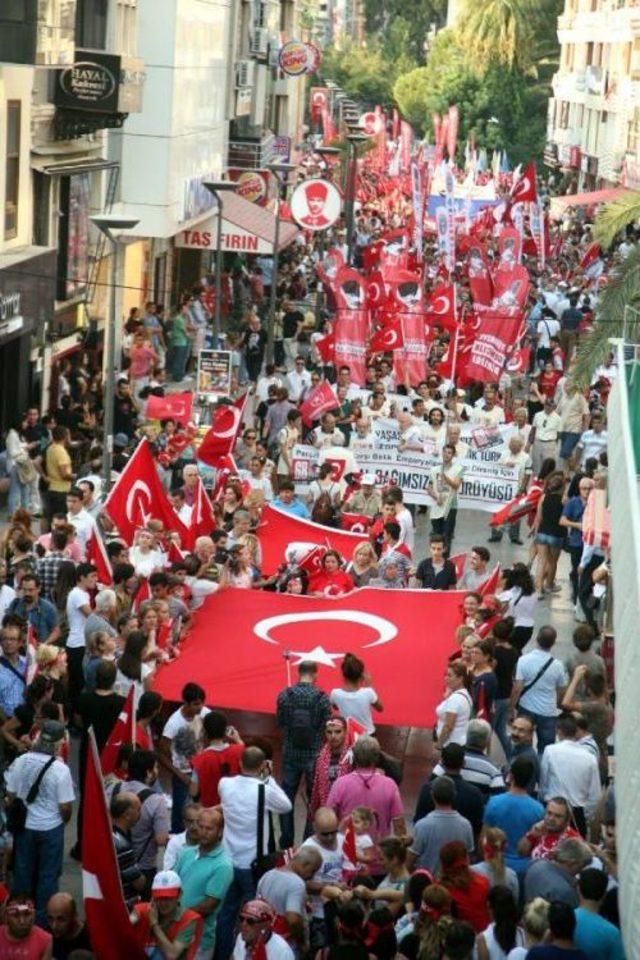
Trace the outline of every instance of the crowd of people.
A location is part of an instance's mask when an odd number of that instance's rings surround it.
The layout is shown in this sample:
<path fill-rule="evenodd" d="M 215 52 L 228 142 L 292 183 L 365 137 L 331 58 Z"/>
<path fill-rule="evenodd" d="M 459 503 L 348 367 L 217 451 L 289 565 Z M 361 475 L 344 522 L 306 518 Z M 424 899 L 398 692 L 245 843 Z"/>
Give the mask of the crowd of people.
<path fill-rule="evenodd" d="M 395 381 L 392 355 L 370 355 L 364 385 L 353 383 L 349 367 L 328 364 L 316 345 L 331 329 L 331 314 L 310 308 L 320 254 L 306 236 L 284 253 L 275 279 L 269 258 L 239 259 L 223 274 L 224 336 L 213 328 L 210 285 L 188 292 L 171 318 L 154 302 L 127 317 L 115 401 L 114 476 L 122 472 L 142 436 L 150 441 L 161 481 L 181 522 L 189 527 L 202 483 L 209 489 L 216 526 L 187 550 L 159 519 L 146 517 L 128 544 L 105 509 L 101 437 L 103 387 L 88 354 L 60 371 L 55 409 L 45 416 L 31 408 L 6 434 L 4 459 L 9 517 L 1 536 L 0 579 L 3 827 L 0 833 L 0 957 L 83 960 L 96 955 L 80 904 L 65 888 L 69 873 L 64 841 L 77 831 L 69 856 L 81 862 L 84 776 L 92 736 L 102 752 L 132 690 L 136 708 L 135 744 L 125 742 L 104 782 L 123 894 L 139 944 L 153 958 L 312 960 L 418 958 L 422 960 L 622 960 L 617 902 L 616 807 L 609 766 L 614 697 L 611 659 L 609 545 L 583 536 L 590 497 L 607 485 L 606 402 L 617 368 L 607 360 L 585 392 L 571 378 L 576 344 L 593 322 L 601 280 L 579 266 L 592 238 L 585 219 L 568 214 L 557 229 L 561 252 L 544 267 L 527 264 L 537 284 L 527 308 L 528 368 L 492 383 L 461 386 L 437 371 L 451 334 L 439 328 L 430 346 L 426 378 L 412 387 Z M 411 817 L 401 761 L 380 749 L 375 718 L 384 719 L 384 677 L 370 678 L 365 663 L 351 652 L 342 659 L 340 684 L 326 692 L 318 684 L 316 663 L 304 660 L 274 705 L 280 743 L 236 730 L 193 676 L 175 705 L 153 690 L 156 667 L 177 656 L 207 598 L 232 588 L 337 597 L 363 587 L 464 591 L 441 703 L 423 725 L 433 728 L 433 756 Z M 465 449 L 461 427 L 515 426 L 501 463 L 517 469 L 519 494 L 538 493 L 518 519 L 486 530 L 490 545 L 507 538 L 529 550 L 492 578 L 491 549 L 481 542 L 461 557 L 453 551 Z M 145 413 L 149 396 L 189 387 L 199 351 L 207 343 L 232 350 L 231 401 L 250 393 L 231 464 L 213 474 L 197 463 L 198 432 L 172 419 L 151 422 Z M 353 470 L 339 477 L 327 461 L 300 492 L 292 456 L 295 446 L 354 451 L 380 417 L 397 421 L 403 450 L 434 450 L 439 461 L 428 479 L 429 508 L 408 503 L 402 489 Z M 308 567 L 306 545 L 291 543 L 276 573 L 263 571 L 260 520 L 265 505 L 327 527 L 327 543 L 317 566 Z M 373 241 L 402 222 L 402 209 L 386 216 L 374 200 L 362 205 L 355 226 L 355 263 Z M 577 618 L 570 655 L 555 658 L 556 634 L 549 598 L 568 589 Z M 367 538 L 347 557 L 330 545 L 331 533 L 354 514 L 364 520 Z M 299 408 L 323 381 L 335 389 L 336 407 L 309 426 Z M 279 305 L 274 363 L 267 362 L 266 312 L 273 281 Z M 471 302 L 465 265 L 455 268 L 462 313 Z M 113 583 L 101 583 L 95 541 L 103 543 Z M 429 282 L 436 282 L 437 254 L 429 239 L 424 252 Z M 622 253 L 602 255 L 605 275 Z M 569 583 L 563 584 L 562 550 L 569 556 Z M 428 510 L 429 537 L 417 532 Z"/>

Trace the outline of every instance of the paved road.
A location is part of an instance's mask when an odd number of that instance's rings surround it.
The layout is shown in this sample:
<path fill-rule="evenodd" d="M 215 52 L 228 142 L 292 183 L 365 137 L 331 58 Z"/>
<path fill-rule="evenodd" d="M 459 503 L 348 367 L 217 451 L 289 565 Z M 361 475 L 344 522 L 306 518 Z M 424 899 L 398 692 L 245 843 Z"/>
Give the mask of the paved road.
<path fill-rule="evenodd" d="M 408 819 L 411 820 L 416 798 L 420 785 L 430 772 L 432 764 L 431 731 L 417 728 L 395 727 L 380 725 L 378 731 L 380 742 L 386 751 L 404 759 L 405 771 L 402 788 Z M 564 553 L 560 560 L 558 582 L 562 583 L 562 592 L 538 604 L 536 626 L 552 623 L 558 631 L 559 639 L 555 652 L 561 659 L 568 652 L 574 621 L 568 583 L 568 558 Z M 464 511 L 459 514 L 454 552 L 468 552 L 473 545 L 486 543 L 489 533 L 487 513 Z M 232 723 L 246 736 L 263 736 L 273 741 L 278 758 L 278 736 L 273 717 L 239 712 L 230 715 Z M 528 558 L 528 546 L 512 546 L 505 537 L 502 543 L 489 545 L 493 560 L 507 566 L 518 560 L 527 562 Z M 81 877 L 79 865 L 67 857 L 60 887 L 77 897 L 81 897 Z M 428 527 L 423 517 L 418 517 L 416 544 L 417 561 L 425 555 Z M 300 828 L 304 820 L 304 801 L 299 797 L 296 809 L 296 819 Z M 497 760 L 502 761 L 502 753 L 494 738 L 494 755 Z M 68 829 L 68 846 L 75 840 L 75 829 Z"/>

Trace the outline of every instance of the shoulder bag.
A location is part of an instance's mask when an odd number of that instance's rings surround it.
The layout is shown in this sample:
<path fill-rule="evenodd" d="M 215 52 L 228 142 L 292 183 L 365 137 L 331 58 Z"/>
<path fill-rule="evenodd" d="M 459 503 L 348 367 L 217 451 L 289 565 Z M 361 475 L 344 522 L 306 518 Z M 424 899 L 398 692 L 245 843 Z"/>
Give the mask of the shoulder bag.
<path fill-rule="evenodd" d="M 20 798 L 16 796 L 7 809 L 6 814 L 6 824 L 8 829 L 14 836 L 23 832 L 25 828 L 28 811 L 28 807 L 35 801 L 39 792 L 40 786 L 45 774 L 55 761 L 57 757 L 53 756 L 43 766 L 30 788 L 24 801 Z"/>
<path fill-rule="evenodd" d="M 541 678 L 553 662 L 554 658 L 550 657 L 540 668 L 532 680 L 523 686 L 518 699 L 518 705 L 522 697 L 522 696 L 534 687 L 534 686 Z"/>

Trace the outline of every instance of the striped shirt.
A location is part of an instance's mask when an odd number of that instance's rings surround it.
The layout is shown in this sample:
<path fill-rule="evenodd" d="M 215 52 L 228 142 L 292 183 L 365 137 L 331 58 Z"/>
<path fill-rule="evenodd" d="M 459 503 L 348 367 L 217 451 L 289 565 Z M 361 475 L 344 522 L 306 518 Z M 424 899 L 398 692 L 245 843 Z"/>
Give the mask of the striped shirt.
<path fill-rule="evenodd" d="M 492 762 L 484 753 L 466 747 L 464 765 L 461 771 L 461 775 L 463 779 L 479 788 L 485 797 L 494 794 L 503 792 L 505 788 L 505 783 L 502 773 L 497 765 Z M 446 772 L 442 764 L 438 762 L 433 771 L 433 776 L 443 776 Z"/>

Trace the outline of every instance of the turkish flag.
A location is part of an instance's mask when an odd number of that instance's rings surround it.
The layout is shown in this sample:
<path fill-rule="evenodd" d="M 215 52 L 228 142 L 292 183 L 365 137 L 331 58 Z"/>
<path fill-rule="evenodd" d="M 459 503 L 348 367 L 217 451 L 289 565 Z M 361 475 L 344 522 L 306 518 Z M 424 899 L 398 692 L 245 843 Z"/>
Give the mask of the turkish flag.
<path fill-rule="evenodd" d="M 211 425 L 197 450 L 197 459 L 214 468 L 219 467 L 221 457 L 231 454 L 241 426 L 247 395 L 245 394 L 232 404 L 221 404 L 214 409 Z"/>
<path fill-rule="evenodd" d="M 522 202 L 537 202 L 537 183 L 535 162 L 531 161 L 522 173 L 520 177 L 512 187 L 510 198 L 511 204 Z"/>
<path fill-rule="evenodd" d="M 489 523 L 490 527 L 499 527 L 504 525 L 513 523 L 525 517 L 534 515 L 543 492 L 541 486 L 536 485 L 532 485 L 530 489 L 525 493 L 511 500 L 501 508 L 492 514 Z"/>
<path fill-rule="evenodd" d="M 102 777 L 94 734 L 92 728 L 89 733 L 89 745 L 85 775 L 82 832 L 82 872 L 84 911 L 93 953 L 102 960 L 145 960 L 146 955 L 137 938 L 125 905 L 115 851 L 110 819 L 108 814 Z"/>
<path fill-rule="evenodd" d="M 325 413 L 335 409 L 340 405 L 328 381 L 324 380 L 315 388 L 309 392 L 300 406 L 300 413 L 303 421 L 307 426 L 311 426 L 314 420 L 318 419 Z"/>
<path fill-rule="evenodd" d="M 178 532 L 183 540 L 186 534 L 186 528 L 175 513 L 159 478 L 149 442 L 143 438 L 128 462 L 110 493 L 105 503 L 105 510 L 118 529 L 120 535 L 128 545 L 132 544 L 135 530 L 152 518 L 162 521 L 166 529 Z"/>
<path fill-rule="evenodd" d="M 447 283 L 439 286 L 433 290 L 425 306 L 426 318 L 430 324 L 434 324 L 446 329 L 453 331 L 457 328 L 456 293 L 455 283 Z"/>
<path fill-rule="evenodd" d="M 450 560 L 454 565 L 456 573 L 456 580 L 460 581 L 464 573 L 467 557 L 465 553 L 454 555 L 449 557 Z"/>
<path fill-rule="evenodd" d="M 146 413 L 147 419 L 155 419 L 159 420 L 172 419 L 183 425 L 191 420 L 193 400 L 193 393 L 188 392 L 174 393 L 161 397 L 150 395 L 147 402 Z"/>
<path fill-rule="evenodd" d="M 342 512 L 340 522 L 341 529 L 359 533 L 365 533 L 370 527 L 372 522 L 371 518 L 365 515 Z"/>
<path fill-rule="evenodd" d="M 94 527 L 86 546 L 86 561 L 94 565 L 97 570 L 97 576 L 98 582 L 104 586 L 113 586 L 112 568 L 101 537 Z"/>
<path fill-rule="evenodd" d="M 497 564 L 490 576 L 477 588 L 477 592 L 482 596 L 485 596 L 494 594 L 498 585 L 500 574 L 500 564 Z"/>
<path fill-rule="evenodd" d="M 135 685 L 132 684 L 125 702 L 100 756 L 100 760 L 103 776 L 106 776 L 116 770 L 117 766 L 118 753 L 122 744 L 129 743 L 135 746 L 135 706 L 134 701 Z"/>
<path fill-rule="evenodd" d="M 415 387 L 426 378 L 427 366 L 428 344 L 432 338 L 432 331 L 422 314 L 405 314 L 400 314 L 404 341 L 404 350 L 394 352 L 393 360 L 396 383 Z"/>
<path fill-rule="evenodd" d="M 491 383 L 498 382 L 505 365 L 509 351 L 513 346 L 518 338 L 521 322 L 521 314 L 510 316 L 497 313 L 487 313 L 482 315 L 466 361 L 465 370 L 467 381 L 472 380 Z"/>
<path fill-rule="evenodd" d="M 507 361 L 506 368 L 507 373 L 512 374 L 526 374 L 529 370 L 531 358 L 531 346 L 523 346 L 514 348 Z"/>
<path fill-rule="evenodd" d="M 373 270 L 368 276 L 366 284 L 366 289 L 367 305 L 372 309 L 379 309 L 388 305 L 387 292 L 387 288 L 383 274 L 380 270 Z"/>
<path fill-rule="evenodd" d="M 322 567 L 322 561 L 327 551 L 326 546 L 315 546 L 306 553 L 298 563 L 297 566 L 308 574 L 310 578 L 319 573 Z"/>
<path fill-rule="evenodd" d="M 397 350 L 404 348 L 404 339 L 402 325 L 402 319 L 400 315 L 388 315 L 384 325 L 373 334 L 369 346 L 370 353 L 380 353 Z"/>
<path fill-rule="evenodd" d="M 152 599 L 152 596 L 148 580 L 147 578 L 142 577 L 139 581 L 137 590 L 133 598 L 132 605 L 132 610 L 136 613 L 139 611 L 141 604 Z"/>
<path fill-rule="evenodd" d="M 316 545 L 337 550 L 347 560 L 351 560 L 354 548 L 360 543 L 369 541 L 367 535 L 338 530 L 296 517 L 268 504 L 264 507 L 257 533 L 261 545 L 263 562 L 263 573 L 268 576 L 275 572 L 284 559 L 286 547 L 293 542 L 307 544 L 310 550 Z"/>
<path fill-rule="evenodd" d="M 195 677 L 204 688 L 208 705 L 274 714 L 278 692 L 287 685 L 286 652 L 294 668 L 298 662 L 311 660 L 319 665 L 319 685 L 327 691 L 336 686 L 340 676 L 340 665 L 347 650 L 363 657 L 385 708 L 384 724 L 423 727 L 433 726 L 435 708 L 442 698 L 445 668 L 455 645 L 454 636 L 459 620 L 463 593 L 457 591 L 385 590 L 366 588 L 332 599 L 231 589 L 208 597 L 194 616 L 194 624 L 177 660 L 160 667 L 154 679 L 154 688 L 168 700 L 179 702 L 184 684 Z"/>
<path fill-rule="evenodd" d="M 198 477 L 198 486 L 192 509 L 190 525 L 186 534 L 186 539 L 182 545 L 189 551 L 194 549 L 196 539 L 201 536 L 208 536 L 217 526 L 212 504 L 207 494 L 201 479 Z"/>
<path fill-rule="evenodd" d="M 314 345 L 318 352 L 323 364 L 330 364 L 334 362 L 335 352 L 335 336 L 333 331 L 325 336 L 314 341 Z"/>
<path fill-rule="evenodd" d="M 357 865 L 357 857 L 356 838 L 354 826 L 351 818 L 350 817 L 345 832 L 343 846 L 343 857 L 347 862 L 355 868 Z"/>

